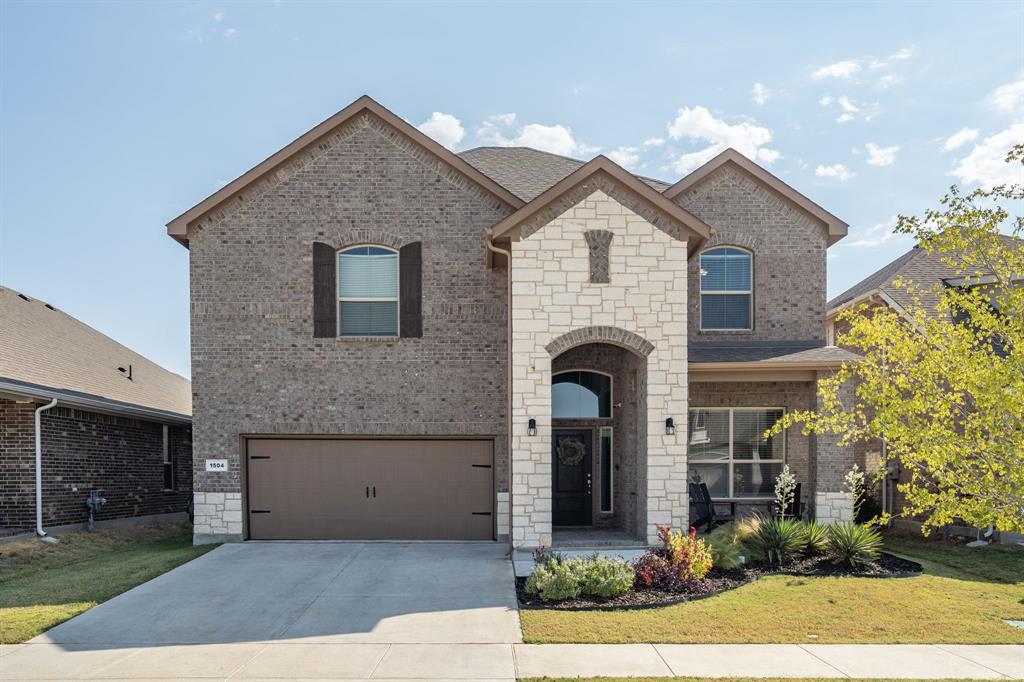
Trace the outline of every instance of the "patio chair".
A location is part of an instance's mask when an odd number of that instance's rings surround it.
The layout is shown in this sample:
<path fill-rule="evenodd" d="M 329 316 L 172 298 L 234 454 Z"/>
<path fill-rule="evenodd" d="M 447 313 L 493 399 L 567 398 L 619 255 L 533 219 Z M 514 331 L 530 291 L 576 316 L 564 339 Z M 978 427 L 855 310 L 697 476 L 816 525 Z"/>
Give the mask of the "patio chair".
<path fill-rule="evenodd" d="M 701 526 L 706 526 L 706 531 L 710 531 L 715 525 L 725 523 L 733 519 L 735 515 L 735 509 L 734 504 L 730 502 L 730 511 L 727 515 L 716 511 L 716 504 L 713 500 L 705 483 L 690 483 L 688 487 L 690 502 L 696 509 L 696 517 L 690 525 L 699 530 Z"/>

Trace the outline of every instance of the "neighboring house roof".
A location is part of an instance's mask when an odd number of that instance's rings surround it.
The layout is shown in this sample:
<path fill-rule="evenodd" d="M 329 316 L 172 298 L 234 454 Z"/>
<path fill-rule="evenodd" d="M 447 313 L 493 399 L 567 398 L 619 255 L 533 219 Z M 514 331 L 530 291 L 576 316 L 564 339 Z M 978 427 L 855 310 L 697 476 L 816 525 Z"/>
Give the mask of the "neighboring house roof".
<path fill-rule="evenodd" d="M 895 282 L 901 280 L 911 285 L 920 292 L 922 304 L 931 309 L 938 302 L 931 288 L 937 284 L 960 285 L 963 281 L 963 273 L 943 262 L 943 254 L 915 246 L 885 266 L 829 301 L 827 305 L 827 316 L 831 318 L 841 310 L 875 296 L 883 299 L 888 305 L 905 309 L 913 304 L 913 299 L 907 288 L 895 286 Z M 1011 236 L 1003 236 L 1004 241 L 1009 247 L 1024 248 L 1024 242 Z"/>
<path fill-rule="evenodd" d="M 458 153 L 469 163 L 511 191 L 525 201 L 530 201 L 571 173 L 583 166 L 587 162 L 527 147 L 479 147 Z M 636 177 L 660 193 L 669 187 L 669 183 L 640 176 Z"/>
<path fill-rule="evenodd" d="M 710 226 L 680 206 L 670 201 L 657 191 L 603 155 L 599 155 L 553 185 L 517 211 L 495 225 L 490 231 L 492 239 L 518 239 L 517 229 L 521 224 L 571 191 L 576 189 L 598 174 L 605 174 L 635 194 L 639 199 L 659 213 L 667 216 L 679 223 L 690 233 L 691 250 L 699 247 L 712 233 Z"/>
<path fill-rule="evenodd" d="M 485 174 L 369 97 L 365 95 L 301 136 L 262 162 L 168 223 L 167 228 L 168 234 L 183 244 L 187 246 L 187 228 L 189 224 L 240 193 L 247 187 L 264 177 L 294 156 L 303 152 L 353 117 L 364 111 L 369 111 L 420 145 L 486 191 L 501 199 L 514 208 L 519 208 L 525 202 Z"/>
<path fill-rule="evenodd" d="M 673 199 L 686 190 L 696 185 L 719 168 L 727 164 L 731 164 L 750 175 L 809 215 L 825 224 L 828 230 L 828 245 L 833 244 L 843 238 L 848 232 L 848 224 L 840 219 L 734 149 L 728 148 L 706 163 L 664 191 L 666 197 Z"/>
<path fill-rule="evenodd" d="M 8 288 L 0 287 L 0 393 L 33 398 L 58 398 L 61 403 L 102 411 L 129 414 L 161 421 L 186 422 L 191 421 L 191 383 L 186 379 L 165 369 L 60 310 Z M 117 368 L 131 365 L 132 380 Z"/>
<path fill-rule="evenodd" d="M 858 360 L 860 356 L 839 347 L 822 345 L 818 342 L 764 342 L 703 343 L 695 342 L 691 343 L 688 352 L 688 360 L 691 365 L 716 364 L 752 363 L 784 367 L 827 367 L 838 366 L 844 362 Z"/>

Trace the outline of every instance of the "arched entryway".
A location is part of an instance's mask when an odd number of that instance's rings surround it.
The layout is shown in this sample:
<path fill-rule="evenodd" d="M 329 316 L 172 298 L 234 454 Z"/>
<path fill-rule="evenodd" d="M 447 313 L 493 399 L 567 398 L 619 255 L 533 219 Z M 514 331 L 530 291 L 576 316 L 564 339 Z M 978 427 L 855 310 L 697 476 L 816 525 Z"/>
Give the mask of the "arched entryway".
<path fill-rule="evenodd" d="M 646 355 L 639 353 L 646 347 L 597 341 L 572 346 L 553 357 L 551 367 L 551 415 L 552 419 L 551 492 L 552 544 L 557 547 L 640 544 L 644 539 L 646 520 L 646 410 L 644 385 L 647 369 Z"/>

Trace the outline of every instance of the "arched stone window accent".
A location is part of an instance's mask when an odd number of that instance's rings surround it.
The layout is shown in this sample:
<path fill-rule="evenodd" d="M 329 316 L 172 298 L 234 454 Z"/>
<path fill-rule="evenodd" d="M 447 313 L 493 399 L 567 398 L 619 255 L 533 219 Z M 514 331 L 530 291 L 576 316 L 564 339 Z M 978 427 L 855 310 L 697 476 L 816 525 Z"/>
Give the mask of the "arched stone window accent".
<path fill-rule="evenodd" d="M 613 235 L 609 230 L 596 229 L 584 231 L 584 237 L 589 247 L 590 279 L 590 283 L 610 283 L 610 267 L 609 263 L 610 245 Z"/>

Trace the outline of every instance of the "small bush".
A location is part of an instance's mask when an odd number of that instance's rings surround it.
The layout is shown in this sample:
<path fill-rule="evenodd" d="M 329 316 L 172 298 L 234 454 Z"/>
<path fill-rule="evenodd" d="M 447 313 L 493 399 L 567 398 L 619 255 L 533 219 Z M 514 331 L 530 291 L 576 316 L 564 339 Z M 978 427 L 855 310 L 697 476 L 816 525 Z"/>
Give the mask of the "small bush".
<path fill-rule="evenodd" d="M 627 592 L 633 587 L 635 575 L 633 567 L 621 559 L 596 556 L 582 562 L 582 572 L 581 588 L 583 594 L 608 598 L 618 596 Z"/>
<path fill-rule="evenodd" d="M 803 531 L 804 553 L 808 556 L 814 556 L 823 554 L 829 550 L 829 534 L 828 527 L 814 522 L 803 524 Z"/>
<path fill-rule="evenodd" d="M 657 526 L 662 544 L 660 548 L 649 551 L 634 563 L 637 587 L 656 587 L 677 591 L 688 591 L 689 587 L 703 580 L 713 565 L 712 552 L 702 539 L 697 538 L 696 530 L 691 528 L 689 534 L 679 531 L 673 532 L 669 526 Z"/>
<path fill-rule="evenodd" d="M 556 553 L 547 552 L 535 555 L 536 566 L 533 572 L 527 579 L 524 590 L 531 594 L 537 594 L 546 601 L 559 601 L 575 598 L 583 594 L 598 596 L 607 598 L 620 595 L 628 591 L 634 584 L 634 570 L 629 564 L 622 560 L 595 555 L 587 558 L 568 558 Z"/>
<path fill-rule="evenodd" d="M 666 587 L 675 584 L 676 574 L 668 560 L 655 550 L 646 553 L 634 562 L 635 586 L 641 589 L 645 588 Z"/>
<path fill-rule="evenodd" d="M 845 563 L 850 566 L 855 567 L 870 563 L 877 559 L 881 550 L 883 542 L 880 533 L 874 529 L 854 523 L 840 523 L 828 527 L 829 533 L 829 550 L 839 563 Z"/>
<path fill-rule="evenodd" d="M 786 563 L 797 558 L 802 554 L 805 544 L 805 533 L 801 522 L 787 518 L 761 519 L 756 531 L 752 534 L 748 543 L 752 548 L 759 552 L 766 562 L 776 565 Z"/>
<path fill-rule="evenodd" d="M 713 537 L 708 537 L 706 541 L 711 553 L 714 566 L 723 569 L 733 569 L 742 565 L 741 557 L 744 555 L 745 551 L 742 544 L 734 542 L 730 542 L 727 537 Z"/>
<path fill-rule="evenodd" d="M 583 572 L 581 559 L 548 558 L 536 566 L 533 572 L 528 578 L 525 585 L 526 592 L 539 595 L 542 599 L 550 601 L 558 601 L 578 597 L 582 590 L 581 578 Z"/>

